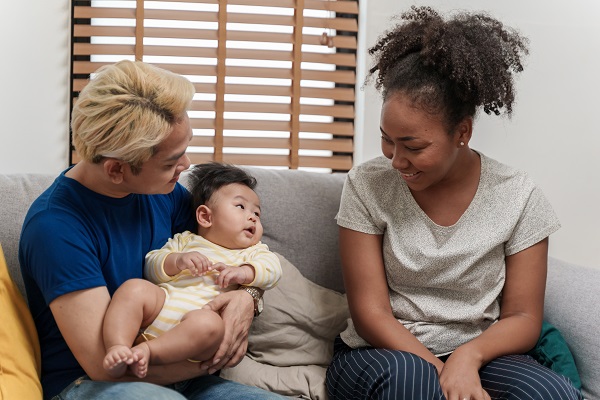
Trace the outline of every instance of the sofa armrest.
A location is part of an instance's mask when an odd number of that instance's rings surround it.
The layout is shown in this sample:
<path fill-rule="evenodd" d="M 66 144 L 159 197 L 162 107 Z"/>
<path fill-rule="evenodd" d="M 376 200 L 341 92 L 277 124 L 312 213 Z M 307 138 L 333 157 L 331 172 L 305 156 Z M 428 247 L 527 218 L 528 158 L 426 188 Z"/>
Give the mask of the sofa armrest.
<path fill-rule="evenodd" d="M 550 257 L 549 260 L 547 284 L 545 302 L 545 319 L 556 327 L 564 337 L 573 355 L 582 380 L 584 397 L 588 399 L 600 399 L 600 336 L 598 332 L 600 325 L 600 313 L 598 309 L 600 302 L 600 269 L 581 266 Z"/>

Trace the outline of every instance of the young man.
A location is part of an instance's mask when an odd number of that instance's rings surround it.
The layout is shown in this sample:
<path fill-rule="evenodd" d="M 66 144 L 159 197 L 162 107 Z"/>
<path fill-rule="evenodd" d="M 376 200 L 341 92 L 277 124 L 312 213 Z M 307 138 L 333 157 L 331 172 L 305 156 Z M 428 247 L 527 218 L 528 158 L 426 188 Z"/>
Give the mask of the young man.
<path fill-rule="evenodd" d="M 194 94 L 194 86 L 185 78 L 141 62 L 122 61 L 102 68 L 81 92 L 72 114 L 72 129 L 74 146 L 82 161 L 60 174 L 52 185 L 32 205 L 25 219 L 20 244 L 19 257 L 30 307 L 36 323 L 42 351 L 42 383 L 45 398 L 50 399 L 59 394 L 61 398 L 126 399 L 221 399 L 230 398 L 232 393 L 245 399 L 280 398 L 267 392 L 223 380 L 211 374 L 224 367 L 236 365 L 246 351 L 247 335 L 254 313 L 253 297 L 242 289 L 219 295 L 208 305 L 222 316 L 225 326 L 224 339 L 212 359 L 202 363 L 181 362 L 154 366 L 143 381 L 129 373 L 118 379 L 110 377 L 101 365 L 105 352 L 102 333 L 102 323 L 113 293 L 126 279 L 141 278 L 145 253 L 161 247 L 175 233 L 195 228 L 189 192 L 177 182 L 180 174 L 191 165 L 185 152 L 192 135 L 187 112 Z"/>

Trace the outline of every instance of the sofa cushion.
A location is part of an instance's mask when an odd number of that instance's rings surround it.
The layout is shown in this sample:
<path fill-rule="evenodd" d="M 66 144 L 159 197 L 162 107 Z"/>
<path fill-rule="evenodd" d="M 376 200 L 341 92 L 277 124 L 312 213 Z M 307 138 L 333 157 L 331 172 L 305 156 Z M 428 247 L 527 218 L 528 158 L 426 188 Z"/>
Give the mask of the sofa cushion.
<path fill-rule="evenodd" d="M 545 303 L 545 319 L 559 330 L 566 341 L 573 355 L 582 383 L 582 393 L 586 399 L 600 399 L 600 336 L 597 329 L 600 325 L 600 314 L 597 309 L 600 302 L 600 268 L 592 268 L 573 264 L 549 256 L 548 274 Z"/>
<path fill-rule="evenodd" d="M 325 398 L 325 371 L 332 358 L 334 338 L 345 328 L 349 312 L 345 295 L 320 286 L 305 278 L 290 261 L 278 253 L 281 262 L 283 274 L 277 286 L 264 293 L 265 308 L 262 314 L 253 322 L 249 334 L 247 359 L 234 368 L 222 370 L 221 377 L 256 386 L 288 396 L 304 395 L 314 399 Z"/>
<path fill-rule="evenodd" d="M 565 340 L 556 327 L 545 321 L 543 321 L 540 337 L 536 345 L 528 354 L 535 358 L 539 362 L 543 365 L 564 376 L 570 379 L 574 386 L 581 390 L 581 380 L 572 354 Z"/>
<path fill-rule="evenodd" d="M 282 254 L 294 264 L 304 276 L 321 286 L 340 292 L 344 292 L 338 244 L 338 228 L 335 218 L 339 208 L 342 187 L 346 175 L 342 173 L 327 174 L 297 170 L 278 170 L 253 167 L 244 168 L 258 180 L 256 191 L 261 200 L 261 205 L 264 212 L 261 218 L 264 228 L 263 242 L 267 244 L 271 250 Z"/>
<path fill-rule="evenodd" d="M 42 399 L 42 391 L 39 378 L 41 364 L 39 343 L 33 320 L 23 297 L 9 275 L 3 252 L 0 245 L 0 314 L 3 321 L 0 325 L 0 399 L 26 399 L 31 400 Z"/>

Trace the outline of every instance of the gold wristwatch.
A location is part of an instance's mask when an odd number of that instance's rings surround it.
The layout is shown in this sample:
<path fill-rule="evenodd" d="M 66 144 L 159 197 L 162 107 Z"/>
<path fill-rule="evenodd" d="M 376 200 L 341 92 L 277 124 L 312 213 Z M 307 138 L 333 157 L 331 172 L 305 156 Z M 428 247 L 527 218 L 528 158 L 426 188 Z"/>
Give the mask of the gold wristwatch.
<path fill-rule="evenodd" d="M 249 293 L 252 297 L 254 302 L 254 317 L 258 317 L 263 310 L 264 304 L 263 296 L 264 290 L 257 287 L 251 286 L 243 286 L 242 289 Z"/>

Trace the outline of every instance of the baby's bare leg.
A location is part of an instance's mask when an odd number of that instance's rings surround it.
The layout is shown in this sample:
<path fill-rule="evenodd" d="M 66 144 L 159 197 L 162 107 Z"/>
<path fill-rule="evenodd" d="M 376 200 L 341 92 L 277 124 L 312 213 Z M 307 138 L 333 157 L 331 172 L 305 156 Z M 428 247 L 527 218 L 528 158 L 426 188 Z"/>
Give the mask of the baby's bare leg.
<path fill-rule="evenodd" d="M 163 290 L 150 282 L 140 279 L 133 279 L 125 282 L 114 294 L 105 316 L 103 331 L 104 342 L 107 353 L 103 362 L 104 369 L 113 377 L 119 377 L 124 375 L 128 365 L 140 362 L 141 353 L 132 351 L 131 347 L 141 327 L 146 327 L 154 320 L 162 308 L 166 296 Z"/>
<path fill-rule="evenodd" d="M 206 310 L 200 309 L 188 312 L 182 319 L 180 323 L 157 338 L 144 343 L 148 346 L 150 354 L 150 362 L 153 364 L 167 364 L 182 361 L 189 359 L 200 361 L 206 360 L 213 356 L 217 350 L 224 336 L 224 324 L 220 316 L 212 310 Z"/>

